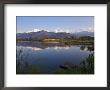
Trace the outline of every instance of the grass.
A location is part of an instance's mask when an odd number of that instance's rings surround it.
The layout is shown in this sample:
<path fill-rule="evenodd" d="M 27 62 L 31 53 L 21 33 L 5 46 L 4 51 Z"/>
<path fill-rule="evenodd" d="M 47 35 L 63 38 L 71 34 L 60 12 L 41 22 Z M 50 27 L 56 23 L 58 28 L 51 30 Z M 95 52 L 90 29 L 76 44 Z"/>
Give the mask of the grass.
<path fill-rule="evenodd" d="M 45 42 L 59 42 L 61 40 L 59 39 L 45 39 L 41 41 Z"/>
<path fill-rule="evenodd" d="M 17 62 L 17 66 L 16 73 L 19 74 L 36 74 L 41 73 L 35 66 L 28 64 L 30 63 L 24 62 L 22 65 L 21 62 Z"/>
<path fill-rule="evenodd" d="M 74 65 L 64 69 L 65 68 L 59 68 L 59 69 L 55 71 L 55 73 L 60 74 L 94 74 L 94 54 L 90 54 L 86 59 L 87 60 L 83 60 L 80 64 L 81 65 Z"/>
<path fill-rule="evenodd" d="M 93 37 L 89 37 L 85 36 L 86 37 L 75 38 L 77 39 L 68 38 L 70 39 L 66 38 L 46 38 L 39 40 L 35 39 L 37 40 L 33 39 L 16 39 L 17 43 L 19 41 L 37 41 L 46 43 L 47 42 L 55 42 L 64 43 L 66 45 L 82 45 L 80 44 L 87 45 L 92 45 L 90 44 L 94 45 L 94 38 Z"/>
<path fill-rule="evenodd" d="M 23 52 L 23 50 L 19 49 L 21 50 L 17 51 L 16 59 L 17 57 L 16 64 L 16 74 L 33 74 L 42 73 L 39 71 L 40 70 L 36 68 L 36 66 L 30 64 L 26 61 L 24 60 L 26 56 L 27 57 L 29 55 L 25 55 Z"/>

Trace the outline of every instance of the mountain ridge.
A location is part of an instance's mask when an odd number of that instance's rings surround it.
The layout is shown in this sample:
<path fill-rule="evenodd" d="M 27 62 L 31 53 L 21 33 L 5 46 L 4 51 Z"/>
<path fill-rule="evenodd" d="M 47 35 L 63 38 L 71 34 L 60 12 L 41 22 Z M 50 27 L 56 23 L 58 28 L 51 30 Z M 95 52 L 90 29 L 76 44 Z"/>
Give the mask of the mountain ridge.
<path fill-rule="evenodd" d="M 32 39 L 37 39 L 38 40 L 46 38 L 72 38 L 76 37 L 87 36 L 94 37 L 94 32 L 83 31 L 81 32 L 72 33 L 60 32 L 55 33 L 57 32 L 50 32 L 43 30 L 40 31 L 36 32 L 20 33 L 17 33 L 16 36 L 19 40 L 19 38 L 23 39 L 27 38 L 27 39 L 31 38 Z"/>

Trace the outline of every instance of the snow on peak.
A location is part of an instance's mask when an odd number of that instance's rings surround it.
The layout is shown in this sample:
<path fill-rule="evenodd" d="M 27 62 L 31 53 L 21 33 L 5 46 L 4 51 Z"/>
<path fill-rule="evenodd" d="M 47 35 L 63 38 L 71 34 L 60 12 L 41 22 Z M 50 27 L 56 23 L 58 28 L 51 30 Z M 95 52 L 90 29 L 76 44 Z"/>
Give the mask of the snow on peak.
<path fill-rule="evenodd" d="M 28 33 L 33 32 L 38 32 L 43 30 L 38 29 L 34 29 L 26 32 Z M 48 31 L 47 29 L 46 31 Z"/>

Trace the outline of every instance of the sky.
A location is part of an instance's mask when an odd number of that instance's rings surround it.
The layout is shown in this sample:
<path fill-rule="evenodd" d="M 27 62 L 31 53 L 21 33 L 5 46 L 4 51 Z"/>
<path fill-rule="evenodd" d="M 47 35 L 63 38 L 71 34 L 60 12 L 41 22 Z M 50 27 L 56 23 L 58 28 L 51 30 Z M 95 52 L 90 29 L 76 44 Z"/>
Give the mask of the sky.
<path fill-rule="evenodd" d="M 42 30 L 48 31 L 51 32 L 63 32 L 72 33 L 79 32 L 83 31 L 94 32 L 94 16 L 17 16 L 16 19 L 16 25 L 17 33 L 21 33 L 36 32 Z"/>

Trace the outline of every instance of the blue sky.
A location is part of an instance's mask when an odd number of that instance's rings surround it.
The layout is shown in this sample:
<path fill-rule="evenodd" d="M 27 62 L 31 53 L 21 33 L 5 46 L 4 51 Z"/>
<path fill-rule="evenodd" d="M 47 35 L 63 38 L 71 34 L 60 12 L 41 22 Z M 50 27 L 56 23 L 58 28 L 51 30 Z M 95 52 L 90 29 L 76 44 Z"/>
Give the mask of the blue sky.
<path fill-rule="evenodd" d="M 94 30 L 94 17 L 92 16 L 17 16 L 16 19 L 16 23 L 17 33 L 21 33 L 35 31 L 44 30 L 52 32 L 65 32 L 72 33 L 76 32 L 85 31 L 93 32 Z"/>

